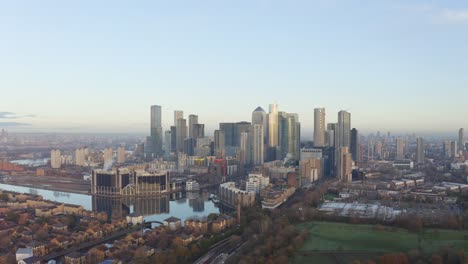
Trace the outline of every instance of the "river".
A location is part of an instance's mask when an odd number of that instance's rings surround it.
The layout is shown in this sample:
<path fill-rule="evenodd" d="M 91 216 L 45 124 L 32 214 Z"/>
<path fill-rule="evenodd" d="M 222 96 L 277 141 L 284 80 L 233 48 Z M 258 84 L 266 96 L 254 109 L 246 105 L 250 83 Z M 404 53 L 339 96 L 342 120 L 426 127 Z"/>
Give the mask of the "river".
<path fill-rule="evenodd" d="M 150 197 L 105 198 L 88 195 L 54 191 L 35 188 L 18 186 L 6 184 L 0 184 L 0 189 L 15 192 L 41 195 L 43 199 L 63 203 L 83 206 L 86 210 L 101 211 L 105 211 L 110 215 L 121 216 L 125 216 L 132 213 L 136 213 L 144 216 L 145 220 L 150 221 L 162 221 L 167 218 L 173 216 L 179 218 L 183 221 L 190 218 L 202 218 L 207 216 L 211 213 L 220 213 L 221 209 L 214 205 L 208 198 L 210 193 L 209 191 L 188 192 L 182 192 L 165 195 Z"/>

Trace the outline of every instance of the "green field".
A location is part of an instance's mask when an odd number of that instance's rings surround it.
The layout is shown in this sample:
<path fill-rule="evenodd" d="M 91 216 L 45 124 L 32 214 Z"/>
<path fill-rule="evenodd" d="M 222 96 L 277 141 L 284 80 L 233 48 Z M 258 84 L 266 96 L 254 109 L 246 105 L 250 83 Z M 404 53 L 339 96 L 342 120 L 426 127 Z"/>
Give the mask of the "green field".
<path fill-rule="evenodd" d="M 310 259 L 324 258 L 324 263 L 333 261 L 325 261 L 325 259 L 330 259 L 333 257 L 319 252 L 332 251 L 343 252 L 342 256 L 346 259 L 368 259 L 385 252 L 402 252 L 406 253 L 412 249 L 418 248 L 419 240 L 421 241 L 421 247 L 426 254 L 438 251 L 441 247 L 448 246 L 463 250 L 468 256 L 468 240 L 464 240 L 464 236 L 468 236 L 468 230 L 458 231 L 454 230 L 428 229 L 423 232 L 419 235 L 402 229 L 385 228 L 385 230 L 378 230 L 374 225 L 357 225 L 340 223 L 324 222 L 310 222 L 299 225 L 300 228 L 309 230 L 309 238 L 298 253 L 294 263 L 305 263 Z"/>

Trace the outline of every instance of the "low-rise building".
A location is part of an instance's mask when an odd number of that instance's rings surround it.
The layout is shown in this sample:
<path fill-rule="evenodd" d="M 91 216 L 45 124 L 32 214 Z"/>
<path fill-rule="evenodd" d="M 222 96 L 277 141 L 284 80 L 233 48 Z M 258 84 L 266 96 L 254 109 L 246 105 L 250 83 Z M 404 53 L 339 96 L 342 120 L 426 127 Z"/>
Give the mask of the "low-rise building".
<path fill-rule="evenodd" d="M 181 228 L 181 219 L 174 217 L 170 217 L 166 219 L 163 222 L 164 225 L 169 227 L 170 230 L 175 231 Z"/>

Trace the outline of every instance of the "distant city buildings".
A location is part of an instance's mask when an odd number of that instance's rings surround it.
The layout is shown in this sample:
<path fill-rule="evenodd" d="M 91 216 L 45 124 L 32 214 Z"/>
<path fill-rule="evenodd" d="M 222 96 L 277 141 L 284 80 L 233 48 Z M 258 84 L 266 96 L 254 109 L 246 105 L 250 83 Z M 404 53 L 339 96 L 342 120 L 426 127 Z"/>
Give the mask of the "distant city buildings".
<path fill-rule="evenodd" d="M 417 145 L 416 160 L 417 164 L 423 164 L 425 159 L 425 150 L 424 139 L 420 137 L 418 137 L 417 140 Z"/>
<path fill-rule="evenodd" d="M 464 131 L 464 130 L 465 129 L 461 128 L 459 130 L 458 144 L 458 148 L 460 151 L 464 151 L 465 149 Z"/>
<path fill-rule="evenodd" d="M 150 152 L 156 157 L 162 154 L 162 148 L 163 138 L 162 131 L 163 131 L 162 127 L 161 106 L 157 105 L 152 105 L 151 108 L 150 126 L 151 126 L 150 136 L 151 140 L 151 148 Z"/>

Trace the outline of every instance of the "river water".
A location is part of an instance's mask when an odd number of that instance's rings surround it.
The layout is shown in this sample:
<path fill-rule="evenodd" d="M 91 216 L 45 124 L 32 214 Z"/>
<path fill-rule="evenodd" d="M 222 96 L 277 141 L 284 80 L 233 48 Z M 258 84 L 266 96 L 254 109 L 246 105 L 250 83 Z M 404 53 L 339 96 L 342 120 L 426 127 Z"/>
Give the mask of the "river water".
<path fill-rule="evenodd" d="M 0 189 L 14 192 L 40 195 L 46 200 L 69 204 L 79 205 L 83 206 L 86 210 L 101 211 L 106 211 L 109 215 L 120 216 L 125 216 L 132 213 L 143 215 L 146 221 L 161 221 L 172 216 L 179 218 L 183 221 L 190 218 L 203 218 L 207 216 L 211 213 L 220 213 L 221 209 L 216 206 L 208 199 L 210 191 L 186 192 L 182 192 L 152 197 L 139 197 L 109 198 L 95 197 L 90 195 L 62 192 L 26 187 L 4 184 L 0 184 Z"/>

